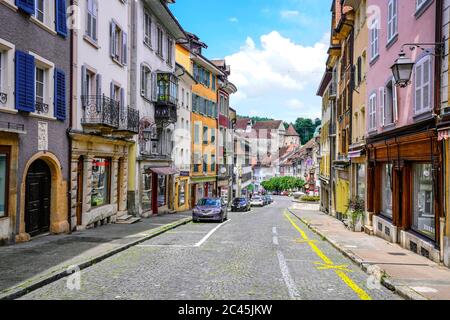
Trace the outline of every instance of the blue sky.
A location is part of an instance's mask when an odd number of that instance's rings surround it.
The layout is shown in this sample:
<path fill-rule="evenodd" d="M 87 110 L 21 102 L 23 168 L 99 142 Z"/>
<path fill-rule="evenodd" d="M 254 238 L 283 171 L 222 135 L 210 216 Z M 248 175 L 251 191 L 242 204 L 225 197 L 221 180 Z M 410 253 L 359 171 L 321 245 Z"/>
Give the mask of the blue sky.
<path fill-rule="evenodd" d="M 266 116 L 293 122 L 297 117 L 320 117 L 320 98 L 315 96 L 322 74 L 326 57 L 326 46 L 329 39 L 331 0 L 177 0 L 176 4 L 170 6 L 172 11 L 185 29 L 198 35 L 209 47 L 203 54 L 209 58 L 226 58 L 231 67 L 232 73 L 230 79 L 239 87 L 239 93 L 232 98 L 232 105 L 240 114 Z"/>

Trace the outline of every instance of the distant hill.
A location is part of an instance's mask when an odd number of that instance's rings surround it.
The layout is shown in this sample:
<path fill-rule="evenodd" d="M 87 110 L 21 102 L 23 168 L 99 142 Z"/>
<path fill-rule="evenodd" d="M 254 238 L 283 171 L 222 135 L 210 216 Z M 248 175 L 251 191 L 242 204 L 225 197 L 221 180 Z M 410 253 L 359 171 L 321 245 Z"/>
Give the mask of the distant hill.
<path fill-rule="evenodd" d="M 248 116 L 244 116 L 238 115 L 237 118 L 239 119 L 243 119 L 243 118 L 247 119 L 248 118 L 250 119 L 254 122 L 271 121 L 275 120 L 275 119 L 263 117 L 254 116 L 252 117 Z"/>

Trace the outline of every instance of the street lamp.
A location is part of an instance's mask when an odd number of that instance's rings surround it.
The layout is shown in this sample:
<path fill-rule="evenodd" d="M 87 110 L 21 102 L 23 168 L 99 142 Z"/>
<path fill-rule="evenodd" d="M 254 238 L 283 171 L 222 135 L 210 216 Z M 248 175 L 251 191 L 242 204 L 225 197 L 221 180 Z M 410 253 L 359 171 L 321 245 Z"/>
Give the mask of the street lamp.
<path fill-rule="evenodd" d="M 408 86 L 411 82 L 411 78 L 413 69 L 415 64 L 410 58 L 407 58 L 403 48 L 408 45 L 411 52 L 417 48 L 432 55 L 436 57 L 444 57 L 445 48 L 443 43 L 411 43 L 402 45 L 401 53 L 399 53 L 399 57 L 391 68 L 395 79 L 395 84 L 400 87 L 404 88 Z M 429 48 L 425 48 L 424 46 L 431 47 L 435 47 L 434 54 Z"/>
<path fill-rule="evenodd" d="M 402 87 L 400 88 L 404 88 L 408 86 L 411 82 L 411 77 L 414 64 L 410 58 L 407 58 L 405 52 L 402 50 L 399 55 L 399 57 L 391 68 L 394 76 L 396 85 Z"/>

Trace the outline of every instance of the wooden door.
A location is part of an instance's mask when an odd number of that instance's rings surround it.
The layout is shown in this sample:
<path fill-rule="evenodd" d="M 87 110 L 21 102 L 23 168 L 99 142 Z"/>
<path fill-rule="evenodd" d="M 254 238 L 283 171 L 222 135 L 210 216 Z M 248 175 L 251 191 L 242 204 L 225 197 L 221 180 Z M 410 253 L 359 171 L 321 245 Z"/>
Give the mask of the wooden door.
<path fill-rule="evenodd" d="M 36 160 L 31 166 L 27 175 L 26 184 L 26 203 L 25 222 L 26 232 L 33 236 L 35 236 L 49 231 L 50 223 L 51 185 L 51 176 L 49 167 L 43 160 Z"/>

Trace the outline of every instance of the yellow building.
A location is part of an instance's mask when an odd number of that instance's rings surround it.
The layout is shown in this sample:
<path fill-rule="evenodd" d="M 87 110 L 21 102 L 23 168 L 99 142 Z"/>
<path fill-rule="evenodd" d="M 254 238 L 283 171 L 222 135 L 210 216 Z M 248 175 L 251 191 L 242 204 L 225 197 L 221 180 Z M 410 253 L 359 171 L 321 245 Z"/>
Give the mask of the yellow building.
<path fill-rule="evenodd" d="M 366 192 L 367 162 L 365 149 L 366 143 L 365 137 L 366 131 L 366 115 L 365 111 L 366 97 L 366 72 L 368 37 L 369 32 L 367 27 L 366 18 L 366 0 L 358 0 L 352 2 L 352 6 L 355 18 L 354 26 L 353 67 L 354 72 L 353 76 L 354 90 L 353 89 L 351 144 L 349 147 L 349 157 L 351 161 L 351 193 L 352 197 L 357 197 L 366 201 Z M 366 220 L 369 224 L 371 219 Z"/>
<path fill-rule="evenodd" d="M 202 49 L 207 47 L 195 35 L 188 33 L 189 43 L 176 46 L 176 61 L 187 70 L 192 73 L 197 83 L 192 88 L 191 137 L 192 137 L 191 154 L 190 189 L 190 204 L 191 208 L 200 198 L 207 197 L 217 196 L 217 152 L 216 154 L 218 139 L 218 116 L 217 97 L 218 85 L 217 76 L 222 75 L 222 71 L 202 55 Z"/>

